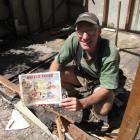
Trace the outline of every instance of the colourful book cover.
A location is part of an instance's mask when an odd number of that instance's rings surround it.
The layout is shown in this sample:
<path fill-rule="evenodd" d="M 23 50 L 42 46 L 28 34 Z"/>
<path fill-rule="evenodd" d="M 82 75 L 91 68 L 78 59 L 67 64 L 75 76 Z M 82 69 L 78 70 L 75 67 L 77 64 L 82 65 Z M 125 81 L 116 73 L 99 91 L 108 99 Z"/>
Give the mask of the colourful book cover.
<path fill-rule="evenodd" d="M 54 72 L 51 72 L 39 73 L 25 74 L 19 75 L 20 94 L 22 100 L 25 105 L 27 106 L 41 104 L 58 104 L 62 100 L 61 85 L 60 72 L 58 71 Z"/>

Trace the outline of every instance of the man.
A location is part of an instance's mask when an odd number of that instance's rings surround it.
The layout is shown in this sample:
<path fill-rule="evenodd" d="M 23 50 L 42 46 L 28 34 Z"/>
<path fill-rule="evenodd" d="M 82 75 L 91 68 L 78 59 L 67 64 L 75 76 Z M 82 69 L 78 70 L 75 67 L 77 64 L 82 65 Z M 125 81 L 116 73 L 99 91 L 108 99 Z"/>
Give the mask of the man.
<path fill-rule="evenodd" d="M 118 81 L 119 59 L 119 55 L 117 49 L 113 43 L 108 40 L 100 38 L 101 31 L 98 18 L 92 13 L 85 12 L 85 13 L 80 14 L 75 23 L 75 32 L 71 34 L 65 42 L 59 53 L 55 59 L 52 63 L 50 67 L 50 71 L 55 71 L 60 70 L 61 74 L 62 86 L 63 87 L 68 90 L 72 89 L 74 87 L 79 87 L 87 85 L 89 81 L 93 81 L 93 82 L 98 80 L 99 82 L 98 86 L 94 89 L 90 95 L 81 99 L 77 99 L 76 97 L 68 97 L 62 100 L 60 106 L 70 111 L 76 111 L 82 109 L 88 108 L 90 106 L 94 105 L 94 111 L 98 114 L 103 115 L 107 115 L 111 108 L 113 103 L 114 98 L 114 94 L 113 89 L 116 89 L 118 85 Z M 70 61 L 74 61 L 75 65 L 70 66 L 66 66 Z"/>

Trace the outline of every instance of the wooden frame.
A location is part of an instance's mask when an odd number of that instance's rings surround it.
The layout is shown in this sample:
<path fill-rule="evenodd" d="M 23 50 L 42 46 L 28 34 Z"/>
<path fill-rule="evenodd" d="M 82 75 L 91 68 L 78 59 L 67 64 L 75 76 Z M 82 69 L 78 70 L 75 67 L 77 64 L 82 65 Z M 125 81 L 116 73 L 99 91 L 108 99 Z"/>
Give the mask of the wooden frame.
<path fill-rule="evenodd" d="M 128 31 L 130 27 L 132 18 L 132 15 L 134 7 L 135 0 L 129 0 L 128 8 L 127 13 L 126 21 L 125 26 L 125 31 Z"/>
<path fill-rule="evenodd" d="M 107 26 L 108 16 L 109 4 L 109 0 L 104 0 L 104 6 L 103 13 L 103 17 L 102 26 L 105 27 Z"/>
<path fill-rule="evenodd" d="M 123 119 L 123 121 L 122 121 L 120 130 L 117 140 L 134 140 L 137 134 L 138 132 L 139 134 L 138 130 L 140 130 L 140 100 L 139 102 L 140 96 L 140 61 L 139 63 L 135 79 L 134 83 L 129 99 L 128 103 Z"/>

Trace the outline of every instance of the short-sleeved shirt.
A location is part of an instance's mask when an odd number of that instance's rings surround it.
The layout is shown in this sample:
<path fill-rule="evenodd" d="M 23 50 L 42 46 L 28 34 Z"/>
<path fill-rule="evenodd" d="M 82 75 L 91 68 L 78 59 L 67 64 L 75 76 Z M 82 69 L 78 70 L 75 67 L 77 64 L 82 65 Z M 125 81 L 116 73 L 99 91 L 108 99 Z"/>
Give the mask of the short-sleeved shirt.
<path fill-rule="evenodd" d="M 119 62 L 119 53 L 116 47 L 112 42 L 107 39 L 104 39 L 100 37 L 98 43 L 97 48 L 95 53 L 95 57 L 92 59 L 87 60 L 85 57 L 86 52 L 80 47 L 80 43 L 79 42 L 78 37 L 74 31 L 68 38 L 67 38 L 59 53 L 55 58 L 58 64 L 63 65 L 63 66 L 67 64 L 73 60 L 78 68 L 81 68 L 91 76 L 94 78 L 98 78 L 100 82 L 100 86 L 109 89 L 116 89 L 118 85 L 118 80 Z"/>

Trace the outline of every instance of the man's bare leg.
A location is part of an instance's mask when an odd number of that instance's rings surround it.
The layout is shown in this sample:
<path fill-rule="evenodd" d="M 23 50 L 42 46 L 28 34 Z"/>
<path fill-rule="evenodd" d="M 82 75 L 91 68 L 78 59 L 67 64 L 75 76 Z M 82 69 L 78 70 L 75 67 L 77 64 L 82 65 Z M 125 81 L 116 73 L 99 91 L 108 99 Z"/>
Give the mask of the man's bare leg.
<path fill-rule="evenodd" d="M 89 106 L 89 107 L 84 109 L 83 112 L 83 116 L 82 121 L 88 121 L 86 120 L 92 121 L 96 121 L 94 120 L 99 121 L 102 119 L 99 117 L 103 116 L 101 117 L 107 116 L 107 114 L 108 114 L 112 107 L 115 96 L 112 90 L 108 95 L 108 97 L 100 102 L 100 103 L 92 105 L 94 106 Z M 97 91 L 100 87 L 98 87 L 93 91 Z M 92 93 L 95 94 L 97 93 Z"/>
<path fill-rule="evenodd" d="M 113 91 L 110 91 L 110 93 L 108 93 L 108 97 L 105 98 L 107 99 L 105 99 L 99 103 L 95 104 L 94 106 L 94 110 L 97 114 L 102 115 L 103 115 L 103 116 L 108 114 L 112 107 L 114 99 L 115 99 L 115 95 Z M 94 90 L 97 90 L 101 87 L 99 87 Z"/>
<path fill-rule="evenodd" d="M 62 87 L 66 89 L 66 90 L 70 90 L 74 88 L 74 86 L 80 87 L 81 85 L 78 80 L 76 75 L 74 71 L 74 67 L 67 67 L 63 68 L 63 70 L 61 72 L 61 79 Z"/>

